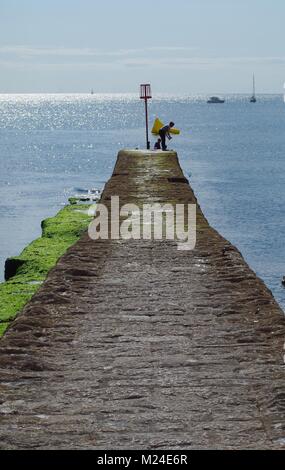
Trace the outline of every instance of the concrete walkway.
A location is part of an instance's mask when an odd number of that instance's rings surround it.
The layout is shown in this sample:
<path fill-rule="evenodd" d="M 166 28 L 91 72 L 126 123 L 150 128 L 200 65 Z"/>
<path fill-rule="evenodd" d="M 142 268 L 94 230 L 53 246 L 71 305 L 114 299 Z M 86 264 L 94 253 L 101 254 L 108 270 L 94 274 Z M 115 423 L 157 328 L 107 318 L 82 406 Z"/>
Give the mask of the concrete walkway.
<path fill-rule="evenodd" d="M 198 242 L 195 251 L 179 252 L 175 243 L 168 241 L 91 241 L 87 234 L 62 258 L 41 289 L 14 323 L 0 343 L 0 449 L 244 449 L 285 448 L 284 315 L 265 286 L 248 267 L 238 251 L 210 227 L 199 209 L 198 218 Z M 108 205 L 112 195 L 119 195 L 122 203 L 163 202 L 194 203 L 195 198 L 190 186 L 185 182 L 176 155 L 172 153 L 143 154 L 139 152 L 121 152 L 114 173 L 104 191 L 102 202 Z"/>

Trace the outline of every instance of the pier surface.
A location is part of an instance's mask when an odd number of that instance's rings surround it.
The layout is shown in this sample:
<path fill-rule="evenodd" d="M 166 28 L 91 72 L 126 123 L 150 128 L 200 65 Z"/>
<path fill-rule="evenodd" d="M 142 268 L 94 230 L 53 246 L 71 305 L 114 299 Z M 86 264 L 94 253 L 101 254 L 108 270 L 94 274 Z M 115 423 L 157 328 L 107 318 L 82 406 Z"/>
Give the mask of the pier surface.
<path fill-rule="evenodd" d="M 40 290 L 14 322 L 0 343 L 0 449 L 272 449 L 282 449 L 285 445 L 284 315 L 263 282 L 252 272 L 238 251 L 209 226 L 198 206 L 198 239 L 195 251 L 178 251 L 174 241 L 112 240 L 91 240 L 86 233 L 61 259 Z M 176 154 L 172 152 L 161 153 L 121 151 L 113 175 L 106 185 L 101 202 L 109 206 L 111 196 L 120 196 L 121 203 L 195 203 L 196 199 L 180 168 Z"/>

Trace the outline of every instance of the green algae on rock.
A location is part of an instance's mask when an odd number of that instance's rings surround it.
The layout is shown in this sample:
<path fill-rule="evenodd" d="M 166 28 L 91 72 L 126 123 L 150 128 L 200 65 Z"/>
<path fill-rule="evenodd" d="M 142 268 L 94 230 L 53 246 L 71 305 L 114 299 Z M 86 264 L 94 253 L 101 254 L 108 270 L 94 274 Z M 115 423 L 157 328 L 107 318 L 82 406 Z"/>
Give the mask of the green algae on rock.
<path fill-rule="evenodd" d="M 81 204 L 65 206 L 55 217 L 47 219 L 42 222 L 42 237 L 34 241 L 24 249 L 20 256 L 10 258 L 6 261 L 5 270 L 5 276 L 6 282 L 0 284 L 0 337 L 2 336 L 11 322 L 29 301 L 38 290 L 50 271 L 56 264 L 59 259 L 81 236 L 84 231 L 86 231 L 91 220 L 88 214 L 89 205 Z"/>

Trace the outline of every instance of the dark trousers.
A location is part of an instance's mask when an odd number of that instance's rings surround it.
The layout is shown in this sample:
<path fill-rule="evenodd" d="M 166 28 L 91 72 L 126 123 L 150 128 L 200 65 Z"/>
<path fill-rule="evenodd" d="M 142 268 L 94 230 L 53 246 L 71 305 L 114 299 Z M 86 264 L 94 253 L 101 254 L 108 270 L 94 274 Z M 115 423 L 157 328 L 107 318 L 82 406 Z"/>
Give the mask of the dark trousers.
<path fill-rule="evenodd" d="M 162 150 L 165 151 L 167 150 L 166 141 L 166 133 L 162 131 L 159 131 L 159 133 L 162 143 L 161 141 L 162 146 Z"/>

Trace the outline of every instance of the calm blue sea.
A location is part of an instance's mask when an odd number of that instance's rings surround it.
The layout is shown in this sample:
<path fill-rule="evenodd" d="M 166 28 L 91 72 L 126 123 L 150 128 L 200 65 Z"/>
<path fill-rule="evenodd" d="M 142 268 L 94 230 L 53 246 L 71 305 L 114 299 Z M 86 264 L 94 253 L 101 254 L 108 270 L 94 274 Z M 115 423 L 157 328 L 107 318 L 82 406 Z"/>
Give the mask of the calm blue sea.
<path fill-rule="evenodd" d="M 210 223 L 239 248 L 250 265 L 268 285 L 281 305 L 285 308 L 285 289 L 280 285 L 285 272 L 285 106 L 282 96 L 266 95 L 258 97 L 258 103 L 250 105 L 248 96 L 232 95 L 226 97 L 225 105 L 207 105 L 205 96 L 185 97 L 162 96 L 152 101 L 150 107 L 151 120 L 157 115 L 166 122 L 172 119 L 183 132 L 181 136 L 172 141 L 171 146 L 178 151 L 183 168 L 190 180 L 204 212 Z M 2 280 L 4 262 L 7 257 L 18 254 L 32 240 L 40 235 L 40 223 L 42 219 L 54 215 L 70 196 L 81 190 L 97 187 L 101 188 L 111 175 L 118 150 L 122 148 L 144 147 L 144 116 L 143 105 L 136 95 L 78 95 L 0 95 L 0 275 Z"/>

